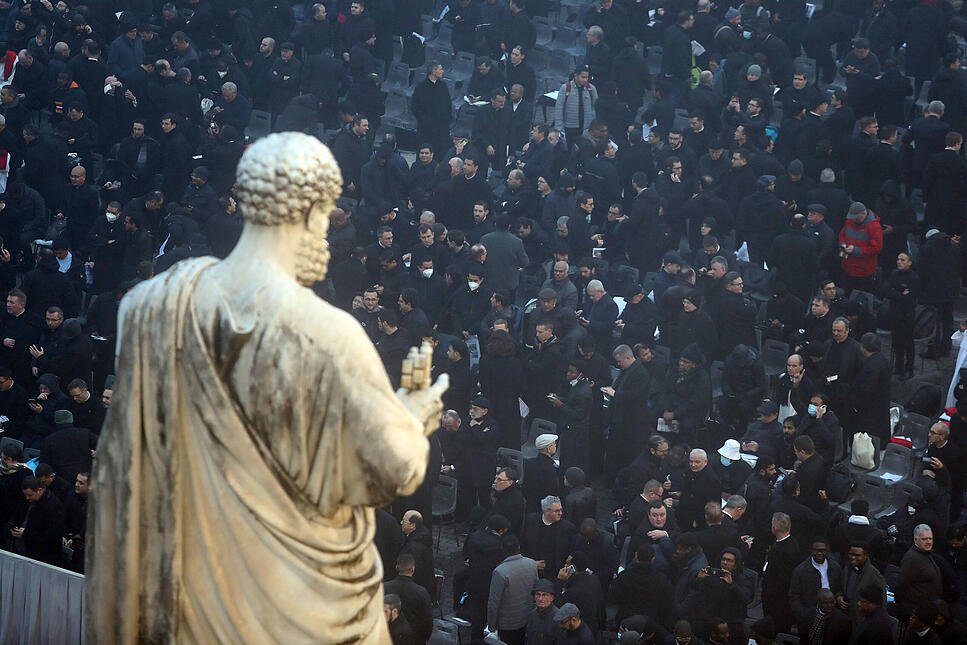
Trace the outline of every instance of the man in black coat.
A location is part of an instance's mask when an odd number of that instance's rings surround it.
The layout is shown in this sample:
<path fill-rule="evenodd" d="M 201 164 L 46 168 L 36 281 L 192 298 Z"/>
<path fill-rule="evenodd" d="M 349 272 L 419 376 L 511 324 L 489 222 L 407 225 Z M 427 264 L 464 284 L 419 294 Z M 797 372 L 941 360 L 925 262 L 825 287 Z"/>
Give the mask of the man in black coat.
<path fill-rule="evenodd" d="M 819 589 L 816 606 L 807 610 L 798 623 L 798 631 L 802 642 L 808 645 L 835 645 L 849 642 L 852 626 L 849 617 L 837 608 L 835 595 L 828 589 Z"/>
<path fill-rule="evenodd" d="M 409 554 L 413 559 L 415 569 L 409 574 L 418 585 L 425 589 L 428 594 L 432 593 L 435 589 L 433 550 L 433 541 L 431 533 L 423 521 L 422 515 L 417 511 L 408 509 L 403 515 L 400 524 L 403 535 L 403 544 L 400 550 L 400 554 Z"/>
<path fill-rule="evenodd" d="M 561 478 L 553 459 L 557 447 L 558 436 L 551 434 L 541 434 L 536 438 L 535 445 L 538 451 L 536 457 L 525 460 L 524 471 L 526 475 L 523 486 L 527 513 L 536 513 L 540 511 L 541 505 L 541 500 L 548 496 L 561 497 Z"/>
<path fill-rule="evenodd" d="M 789 515 L 782 513 L 774 513 L 771 522 L 771 531 L 777 542 L 769 549 L 765 570 L 762 579 L 763 613 L 775 619 L 777 632 L 788 632 L 795 619 L 789 600 L 787 591 L 794 569 L 803 560 L 798 543 L 790 534 L 791 522 Z"/>
<path fill-rule="evenodd" d="M 430 144 L 434 153 L 438 156 L 443 156 L 449 145 L 449 128 L 453 114 L 452 101 L 448 87 L 442 81 L 444 70 L 442 64 L 434 60 L 427 63 L 427 78 L 414 88 L 411 100 L 411 109 L 417 120 L 417 132 L 419 140 Z"/>
<path fill-rule="evenodd" d="M 805 232 L 806 217 L 797 213 L 789 222 L 789 230 L 777 236 L 769 252 L 767 261 L 770 268 L 775 271 L 776 279 L 784 283 L 792 294 L 805 302 L 812 295 L 814 288 L 813 280 L 816 268 L 817 246 Z"/>
<path fill-rule="evenodd" d="M 521 553 L 533 559 L 537 562 L 540 577 L 551 580 L 556 579 L 570 552 L 571 542 L 575 534 L 574 524 L 562 519 L 563 508 L 560 499 L 556 497 L 548 497 L 541 501 L 542 512 L 528 514 L 525 520 L 521 540 Z"/>
<path fill-rule="evenodd" d="M 18 518 L 13 521 L 21 523 L 10 530 L 10 536 L 23 541 L 27 557 L 56 566 L 63 565 L 62 539 L 65 533 L 66 521 L 63 505 L 59 499 L 43 486 L 42 482 L 36 477 L 27 475 L 21 483 L 22 493 L 30 505 L 25 518 Z"/>
<path fill-rule="evenodd" d="M 6 311 L 0 318 L 0 336 L 3 340 L 0 356 L 6 365 L 10 366 L 14 373 L 15 380 L 25 384 L 31 382 L 30 368 L 31 364 L 30 346 L 38 343 L 45 322 L 38 315 L 26 310 L 26 295 L 20 289 L 14 289 L 8 293 L 6 301 Z"/>
<path fill-rule="evenodd" d="M 572 467 L 577 467 L 586 471 L 588 467 L 589 435 L 590 417 L 593 398 L 591 387 L 583 375 L 584 361 L 580 359 L 574 359 L 568 363 L 565 376 L 568 383 L 564 399 L 553 392 L 549 397 L 549 401 L 556 409 L 559 426 L 563 438 L 560 458 L 561 468 L 566 471 Z"/>
<path fill-rule="evenodd" d="M 612 385 L 601 388 L 606 397 L 610 397 L 611 429 L 608 439 L 606 472 L 617 474 L 622 468 L 630 463 L 639 452 L 644 440 L 642 435 L 647 421 L 646 416 L 647 396 L 650 390 L 650 377 L 640 361 L 637 361 L 631 348 L 626 345 L 619 345 L 613 352 L 613 358 L 621 371 Z"/>
<path fill-rule="evenodd" d="M 855 429 L 879 437 L 883 446 L 888 442 L 890 434 L 889 410 L 891 403 L 891 371 L 889 358 L 883 355 L 879 337 L 873 332 L 868 332 L 862 336 L 860 351 L 864 358 L 862 366 L 857 375 L 851 395 Z"/>
<path fill-rule="evenodd" d="M 162 117 L 161 124 L 162 134 L 160 144 L 160 169 L 164 177 L 164 194 L 169 199 L 180 197 L 188 183 L 191 158 L 191 147 L 186 137 L 181 131 L 181 127 L 175 114 L 167 113 Z"/>
<path fill-rule="evenodd" d="M 967 164 L 961 154 L 963 136 L 957 132 L 948 132 L 945 136 L 945 149 L 931 156 L 923 173 L 923 189 L 926 206 L 925 220 L 928 227 L 936 227 L 950 235 L 958 235 L 964 230 L 964 186 L 967 181 Z"/>
<path fill-rule="evenodd" d="M 509 532 L 516 535 L 521 535 L 525 511 L 525 499 L 519 481 L 519 473 L 515 467 L 505 466 L 500 469 L 494 479 L 493 490 L 494 488 L 493 503 L 484 521 L 488 522 L 495 516 L 499 515 L 507 519 Z"/>
<path fill-rule="evenodd" d="M 681 430 L 691 443 L 705 443 L 705 437 L 699 438 L 699 432 L 705 425 L 711 405 L 711 387 L 709 373 L 702 365 L 705 359 L 701 351 L 694 342 L 684 348 L 679 356 L 677 369 L 673 367 L 669 369 L 664 385 L 663 417 L 666 423 L 677 421 Z"/>
<path fill-rule="evenodd" d="M 729 271 L 722 279 L 725 288 L 714 302 L 714 318 L 718 330 L 722 353 L 726 355 L 737 345 L 742 344 L 749 346 L 755 346 L 755 324 L 757 313 L 756 306 L 744 294 L 744 282 L 741 274 L 735 271 Z"/>
<path fill-rule="evenodd" d="M 90 471 L 92 460 L 91 451 L 96 448 L 97 436 L 86 428 L 73 426 L 73 416 L 68 410 L 57 410 L 54 414 L 54 419 L 57 430 L 45 438 L 41 449 L 40 462 L 50 464 L 59 479 L 73 483 L 78 473 Z"/>
<path fill-rule="evenodd" d="M 823 363 L 826 391 L 831 400 L 830 405 L 845 425 L 852 423 L 851 406 L 854 388 L 863 363 L 863 356 L 860 344 L 850 336 L 850 321 L 843 316 L 835 319 L 832 325 L 832 338 L 826 341 Z M 889 376 L 889 365 L 887 373 Z"/>
<path fill-rule="evenodd" d="M 673 608 L 674 589 L 668 578 L 654 567 L 654 545 L 645 543 L 637 548 L 634 561 L 624 570 L 617 575 L 609 590 L 609 601 L 619 607 L 615 620 L 616 624 L 633 615 L 647 613 L 657 618 L 670 616 Z"/>
<path fill-rule="evenodd" d="M 705 524 L 705 507 L 708 502 L 721 500 L 722 485 L 708 464 L 707 454 L 702 449 L 693 449 L 689 455 L 689 470 L 685 472 L 677 514 L 680 525 L 684 530 L 689 531 L 695 528 L 702 528 Z"/>
<path fill-rule="evenodd" d="M 414 581 L 415 561 L 413 555 L 404 552 L 399 555 L 396 561 L 396 570 L 398 575 L 394 579 L 384 583 L 384 594 L 397 594 L 401 601 L 401 613 L 413 629 L 414 633 L 422 643 L 428 640 L 433 630 L 432 609 L 431 597 L 426 589 Z"/>
<path fill-rule="evenodd" d="M 927 180 L 924 174 L 931 157 L 944 149 L 946 135 L 951 129 L 949 124 L 942 120 L 944 113 L 944 104 L 939 101 L 931 101 L 928 105 L 923 116 L 914 120 L 900 142 L 908 148 L 913 144 L 913 158 L 910 165 L 911 183 L 916 186 L 921 185 Z"/>
<path fill-rule="evenodd" d="M 495 514 L 488 517 L 485 526 L 469 534 L 463 548 L 463 555 L 467 565 L 465 590 L 468 596 L 462 607 L 470 613 L 472 634 L 473 638 L 482 638 L 484 625 L 486 621 L 486 611 L 493 571 L 503 560 L 505 556 L 501 543 L 501 536 L 508 532 L 510 523 L 504 515 Z"/>
<path fill-rule="evenodd" d="M 370 147 L 366 137 L 369 130 L 369 119 L 363 115 L 356 115 L 351 123 L 342 128 L 337 134 L 332 144 L 333 155 L 340 167 L 343 179 L 344 189 L 358 194 L 360 189 L 360 174 L 363 166 L 369 158 Z"/>
<path fill-rule="evenodd" d="M 822 515 L 828 510 L 828 504 L 826 496 L 826 482 L 828 474 L 828 468 L 823 457 L 816 453 L 815 446 L 812 438 L 808 436 L 799 436 L 794 440 L 793 445 L 799 465 L 796 471 L 800 484 L 800 492 L 799 501 L 818 514 Z"/>
<path fill-rule="evenodd" d="M 22 129 L 26 143 L 22 176 L 24 183 L 38 191 L 44 199 L 45 204 L 50 210 L 59 209 L 67 172 L 67 145 L 61 138 L 48 134 L 40 134 L 35 125 L 28 124 Z"/>
<path fill-rule="evenodd" d="M 865 586 L 859 590 L 859 598 L 857 603 L 864 618 L 858 626 L 851 642 L 855 645 L 879 645 L 893 641 L 894 637 L 890 617 L 883 603 L 883 589 L 875 584 Z"/>

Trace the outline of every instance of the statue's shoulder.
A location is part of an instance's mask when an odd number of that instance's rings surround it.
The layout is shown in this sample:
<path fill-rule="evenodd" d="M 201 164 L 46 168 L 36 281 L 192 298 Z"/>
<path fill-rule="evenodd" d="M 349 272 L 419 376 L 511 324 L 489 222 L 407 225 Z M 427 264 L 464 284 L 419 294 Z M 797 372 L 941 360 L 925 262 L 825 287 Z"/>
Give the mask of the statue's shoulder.
<path fill-rule="evenodd" d="M 179 299 L 190 294 L 204 271 L 218 262 L 217 258 L 208 256 L 193 258 L 189 258 L 178 262 L 162 273 L 139 283 L 127 292 L 122 302 L 129 309 L 133 307 L 140 307 L 152 302 L 169 299 Z"/>

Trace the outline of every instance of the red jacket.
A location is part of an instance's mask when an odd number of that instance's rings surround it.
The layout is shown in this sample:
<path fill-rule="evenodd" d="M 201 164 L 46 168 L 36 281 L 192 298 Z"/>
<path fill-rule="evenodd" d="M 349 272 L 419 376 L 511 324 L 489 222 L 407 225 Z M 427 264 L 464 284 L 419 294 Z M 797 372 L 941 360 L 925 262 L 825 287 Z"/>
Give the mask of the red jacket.
<path fill-rule="evenodd" d="M 877 264 L 877 257 L 882 249 L 882 229 L 877 217 L 871 210 L 867 210 L 867 216 L 861 224 L 848 219 L 839 234 L 839 241 L 841 249 L 843 245 L 853 245 L 853 253 L 842 258 L 841 262 L 844 273 L 852 277 L 868 277 L 874 274 Z"/>

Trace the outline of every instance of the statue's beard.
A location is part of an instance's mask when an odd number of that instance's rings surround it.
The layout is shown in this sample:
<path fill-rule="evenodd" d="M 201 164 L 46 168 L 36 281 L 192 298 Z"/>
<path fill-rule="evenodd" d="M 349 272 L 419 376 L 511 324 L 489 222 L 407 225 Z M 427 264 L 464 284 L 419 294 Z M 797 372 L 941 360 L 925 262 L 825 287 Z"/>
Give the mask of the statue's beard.
<path fill-rule="evenodd" d="M 327 240 L 319 234 L 307 231 L 301 238 L 296 250 L 295 265 L 296 279 L 302 286 L 309 286 L 321 281 L 326 277 L 330 254 Z"/>

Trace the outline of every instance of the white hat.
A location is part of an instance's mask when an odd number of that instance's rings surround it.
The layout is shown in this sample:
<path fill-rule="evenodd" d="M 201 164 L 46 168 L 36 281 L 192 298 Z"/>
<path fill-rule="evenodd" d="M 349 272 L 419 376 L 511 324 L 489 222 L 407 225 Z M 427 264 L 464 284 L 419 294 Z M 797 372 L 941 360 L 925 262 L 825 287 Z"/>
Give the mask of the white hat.
<path fill-rule="evenodd" d="M 925 237 L 925 238 L 929 238 L 941 232 L 936 228 L 931 228 L 926 232 Z"/>
<path fill-rule="evenodd" d="M 538 450 L 542 450 L 546 448 L 552 444 L 558 441 L 558 436 L 553 434 L 541 434 L 536 438 L 535 445 Z"/>
<path fill-rule="evenodd" d="M 730 439 L 724 442 L 722 447 L 717 450 L 718 454 L 735 462 L 741 458 L 740 451 L 740 445 L 738 441 L 734 439 Z"/>

